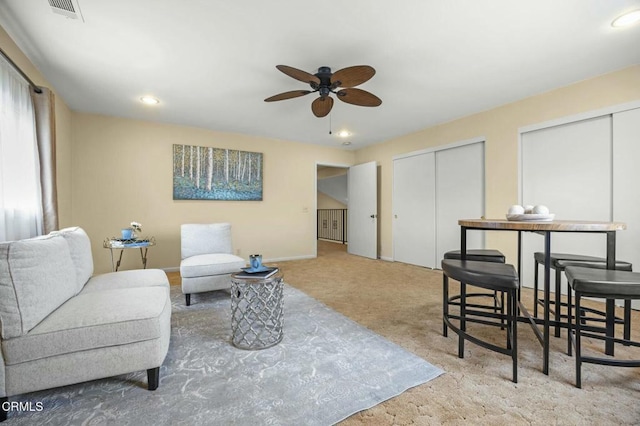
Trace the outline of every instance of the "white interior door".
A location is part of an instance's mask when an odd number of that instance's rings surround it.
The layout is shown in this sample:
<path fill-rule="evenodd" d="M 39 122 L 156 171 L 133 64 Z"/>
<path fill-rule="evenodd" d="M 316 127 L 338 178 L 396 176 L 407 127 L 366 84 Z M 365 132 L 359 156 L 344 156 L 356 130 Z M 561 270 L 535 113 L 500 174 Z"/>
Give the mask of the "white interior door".
<path fill-rule="evenodd" d="M 374 259 L 377 259 L 377 176 L 376 162 L 370 162 L 350 167 L 348 173 L 348 225 L 347 229 L 349 253 Z"/>
<path fill-rule="evenodd" d="M 613 220 L 627 223 L 627 230 L 618 232 L 616 236 L 616 258 L 622 260 L 630 262 L 634 265 L 634 271 L 640 271 L 640 198 L 637 193 L 635 186 L 640 180 L 640 169 L 637 163 L 640 156 L 640 146 L 638 142 L 640 135 L 640 108 L 613 114 L 613 180 L 614 184 L 613 199 Z M 636 309 L 640 309 L 640 300 L 634 300 L 631 305 Z"/>
<path fill-rule="evenodd" d="M 484 142 L 479 142 L 436 152 L 436 221 L 437 225 L 435 254 L 438 269 L 445 252 L 460 249 L 460 227 L 458 223 L 458 219 L 481 218 L 484 214 L 484 175 Z M 484 232 L 480 231 L 467 232 L 467 248 L 484 248 Z"/>
<path fill-rule="evenodd" d="M 435 199 L 435 152 L 394 159 L 393 195 L 393 256 L 395 261 L 433 268 L 440 266 L 435 264 L 436 258 L 435 241 L 434 237 L 436 232 Z"/>
<path fill-rule="evenodd" d="M 611 162 L 611 116 L 604 116 L 525 133 L 522 136 L 522 204 L 547 205 L 557 220 L 586 220 L 607 221 L 611 220 L 612 175 Z M 552 252 L 569 253 L 606 257 L 606 239 L 603 234 L 553 233 L 551 239 Z M 523 232 L 523 285 L 531 287 L 533 283 L 533 252 L 544 250 L 544 237 Z M 566 293 L 566 283 L 563 276 L 563 293 Z"/>

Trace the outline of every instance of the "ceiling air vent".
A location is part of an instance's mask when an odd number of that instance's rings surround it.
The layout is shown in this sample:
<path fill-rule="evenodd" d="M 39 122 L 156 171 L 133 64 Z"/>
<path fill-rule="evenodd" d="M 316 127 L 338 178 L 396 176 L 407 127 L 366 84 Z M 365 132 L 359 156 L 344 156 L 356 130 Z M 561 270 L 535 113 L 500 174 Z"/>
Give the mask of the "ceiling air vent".
<path fill-rule="evenodd" d="M 51 8 L 54 13 L 62 15 L 68 18 L 80 20 L 84 22 L 81 12 L 79 7 L 78 0 L 48 0 L 49 4 Z"/>

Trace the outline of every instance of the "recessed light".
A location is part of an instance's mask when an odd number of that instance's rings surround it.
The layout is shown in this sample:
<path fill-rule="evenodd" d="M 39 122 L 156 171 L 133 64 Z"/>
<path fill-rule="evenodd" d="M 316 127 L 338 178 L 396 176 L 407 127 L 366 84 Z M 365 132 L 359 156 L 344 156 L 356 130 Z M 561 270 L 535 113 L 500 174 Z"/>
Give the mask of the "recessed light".
<path fill-rule="evenodd" d="M 347 146 L 351 145 L 351 142 L 350 141 L 346 141 L 342 143 L 343 146 Z"/>
<path fill-rule="evenodd" d="M 349 136 L 352 134 L 348 131 L 346 130 L 342 130 L 337 133 L 338 136 L 344 138 Z"/>
<path fill-rule="evenodd" d="M 140 98 L 140 100 L 141 102 L 148 105 L 155 105 L 160 103 L 160 102 L 157 98 L 150 96 L 144 96 Z"/>
<path fill-rule="evenodd" d="M 624 27 L 632 25 L 640 21 L 640 9 L 639 9 L 624 14 L 620 16 L 613 21 L 611 25 L 614 27 Z"/>

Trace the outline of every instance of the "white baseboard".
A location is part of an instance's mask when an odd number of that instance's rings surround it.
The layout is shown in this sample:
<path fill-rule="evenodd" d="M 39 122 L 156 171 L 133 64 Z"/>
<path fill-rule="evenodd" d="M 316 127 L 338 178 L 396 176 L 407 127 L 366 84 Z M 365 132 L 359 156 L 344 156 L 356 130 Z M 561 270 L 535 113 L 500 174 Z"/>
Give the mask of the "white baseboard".
<path fill-rule="evenodd" d="M 381 260 L 392 262 L 394 262 L 394 259 L 391 257 L 381 256 L 380 259 Z"/>
<path fill-rule="evenodd" d="M 301 255 L 303 256 L 288 257 L 278 258 L 268 259 L 263 261 L 264 263 L 275 262 L 298 260 L 313 259 L 317 257 L 316 255 Z"/>

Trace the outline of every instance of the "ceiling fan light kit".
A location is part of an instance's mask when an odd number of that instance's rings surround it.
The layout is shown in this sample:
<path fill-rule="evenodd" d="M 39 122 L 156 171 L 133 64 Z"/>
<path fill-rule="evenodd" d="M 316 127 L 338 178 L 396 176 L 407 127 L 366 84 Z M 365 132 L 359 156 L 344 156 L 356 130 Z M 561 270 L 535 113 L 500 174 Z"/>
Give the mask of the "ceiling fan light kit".
<path fill-rule="evenodd" d="M 367 65 L 361 65 L 344 68 L 332 73 L 331 68 L 326 66 L 320 67 L 317 73 L 313 74 L 285 65 L 277 65 L 276 68 L 285 74 L 299 81 L 309 84 L 312 90 L 298 90 L 285 92 L 266 98 L 264 102 L 271 102 L 294 98 L 317 92 L 320 96 L 312 102 L 311 108 L 313 113 L 316 117 L 324 117 L 329 114 L 333 106 L 334 100 L 329 94 L 333 93 L 337 99 L 350 104 L 360 106 L 375 107 L 381 105 L 381 99 L 369 92 L 353 87 L 368 81 L 375 73 L 375 69 Z"/>

